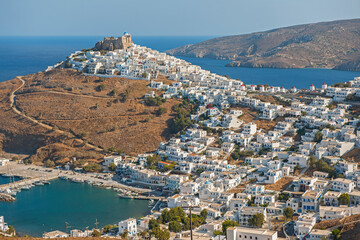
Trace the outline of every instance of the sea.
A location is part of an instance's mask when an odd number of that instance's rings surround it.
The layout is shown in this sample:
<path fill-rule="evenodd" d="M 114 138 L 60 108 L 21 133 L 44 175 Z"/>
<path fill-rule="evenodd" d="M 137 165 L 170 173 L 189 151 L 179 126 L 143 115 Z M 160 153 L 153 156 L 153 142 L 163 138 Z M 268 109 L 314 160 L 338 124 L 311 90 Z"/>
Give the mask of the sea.
<path fill-rule="evenodd" d="M 66 231 L 66 224 L 68 224 L 68 228 L 84 230 L 99 227 L 103 227 L 108 224 L 116 224 L 120 221 L 131 217 L 138 218 L 146 215 L 150 213 L 149 203 L 147 200 L 125 199 L 119 197 L 117 192 L 83 183 L 74 183 L 59 179 L 51 181 L 51 185 L 36 186 L 28 190 L 23 190 L 17 194 L 15 202 L 0 202 L 0 215 L 4 216 L 6 222 L 10 225 L 14 226 L 16 230 L 21 236 L 28 235 L 35 237 L 41 237 L 44 232 L 56 230 Z M 0 182 L 4 181 L 0 175 Z"/>
<path fill-rule="evenodd" d="M 66 230 L 66 223 L 73 228 L 83 229 L 95 227 L 97 221 L 100 227 L 110 224 L 114 224 L 121 220 L 131 217 L 139 217 L 149 213 L 148 201 L 119 198 L 115 191 L 105 189 L 80 183 L 72 183 L 61 180 L 53 180 L 50 185 L 37 186 L 29 190 L 25 190 L 19 193 L 15 202 L 11 203 L 0 202 L 0 216 L 4 216 L 7 223 L 14 226 L 17 231 L 23 235 L 40 236 L 45 232 L 53 230 Z M 64 59 L 74 51 L 93 47 L 95 43 L 103 38 L 99 36 L 84 36 L 82 37 L 0 37 L 0 82 L 9 80 L 17 76 L 45 70 L 49 65 L 53 65 Z M 328 84 L 348 81 L 360 75 L 360 72 L 340 71 L 325 69 L 298 69 L 238 68 L 224 67 L 229 61 L 221 60 L 197 58 L 179 57 L 185 60 L 217 74 L 230 76 L 232 78 L 241 80 L 247 84 L 265 84 L 276 86 L 307 88 L 312 84 L 319 88 L 324 81 Z M 155 37 L 133 36 L 133 41 L 137 44 L 149 47 L 162 52 L 183 45 L 196 43 L 215 37 L 209 36 Z M 8 183 L 9 179 L 0 176 L 0 184 Z"/>
<path fill-rule="evenodd" d="M 65 59 L 69 54 L 77 50 L 93 47 L 95 43 L 103 38 L 99 36 L 85 36 L 81 37 L 0 37 L 0 81 L 5 81 L 18 76 L 45 70 L 49 65 L 53 65 L 60 61 Z M 355 77 L 360 76 L 360 72 L 330 70 L 328 69 L 282 69 L 260 68 L 240 68 L 224 67 L 230 61 L 211 59 L 199 58 L 179 57 L 212 72 L 222 75 L 227 75 L 235 79 L 240 79 L 246 84 L 267 84 L 271 86 L 282 86 L 286 88 L 290 88 L 294 86 L 297 88 L 308 88 L 312 84 L 319 88 L 325 81 L 328 85 L 339 82 L 345 82 L 351 80 Z M 133 36 L 133 41 L 137 44 L 155 49 L 162 52 L 180 46 L 196 43 L 213 38 L 215 36 L 184 36 L 168 37 L 164 36 L 160 37 L 152 36 Z"/>

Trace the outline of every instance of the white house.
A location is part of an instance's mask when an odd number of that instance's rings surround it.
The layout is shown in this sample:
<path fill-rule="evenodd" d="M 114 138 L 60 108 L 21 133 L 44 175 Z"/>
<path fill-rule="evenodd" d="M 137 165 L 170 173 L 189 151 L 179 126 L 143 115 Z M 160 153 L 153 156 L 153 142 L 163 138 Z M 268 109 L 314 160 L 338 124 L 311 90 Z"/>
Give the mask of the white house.
<path fill-rule="evenodd" d="M 332 181 L 332 190 L 337 191 L 344 193 L 348 193 L 354 190 L 355 186 L 355 184 L 352 180 L 348 179 L 338 178 L 333 180 Z"/>
<path fill-rule="evenodd" d="M 227 229 L 226 234 L 226 240 L 273 240 L 278 240 L 277 231 L 272 231 L 267 229 L 263 229 L 239 227 L 231 227 Z"/>
<path fill-rule="evenodd" d="M 5 166 L 6 165 L 10 162 L 9 159 L 1 158 L 0 159 L 0 166 Z"/>
<path fill-rule="evenodd" d="M 121 156 L 107 156 L 109 157 L 104 157 L 104 161 L 103 164 L 104 166 L 108 166 L 112 163 L 116 165 L 117 166 L 120 162 L 121 164 L 122 158 Z"/>
<path fill-rule="evenodd" d="M 5 232 L 8 230 L 8 225 L 5 223 L 4 218 L 3 216 L 0 216 L 0 231 Z"/>
<path fill-rule="evenodd" d="M 118 223 L 118 234 L 122 234 L 126 229 L 128 232 L 128 236 L 135 236 L 137 232 L 137 226 L 136 219 L 134 218 L 129 218 L 131 219 L 124 220 Z"/>

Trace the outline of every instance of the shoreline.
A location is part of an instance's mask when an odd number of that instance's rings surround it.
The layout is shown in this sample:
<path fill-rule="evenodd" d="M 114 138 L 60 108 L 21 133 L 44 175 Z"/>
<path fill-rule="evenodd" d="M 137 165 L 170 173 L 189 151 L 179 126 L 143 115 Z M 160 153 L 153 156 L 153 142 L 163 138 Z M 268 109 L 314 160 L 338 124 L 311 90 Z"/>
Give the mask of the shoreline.
<path fill-rule="evenodd" d="M 71 171 L 61 170 L 57 169 L 45 168 L 40 166 L 32 165 L 27 165 L 16 163 L 11 162 L 9 165 L 11 169 L 11 175 L 22 178 L 21 180 L 11 183 L 0 185 L 0 190 L 3 190 L 13 188 L 17 188 L 27 184 L 27 185 L 31 185 L 38 181 L 49 181 L 55 179 L 59 179 L 66 180 L 70 181 L 74 183 L 84 183 L 96 186 L 103 188 L 111 189 L 117 192 L 122 193 L 124 198 L 145 199 L 163 200 L 166 198 L 162 197 L 153 195 L 154 196 L 147 196 L 143 195 L 151 192 L 153 190 L 149 189 L 129 186 L 119 182 L 117 179 L 108 174 L 99 173 L 97 174 L 90 174 L 78 173 Z M 0 166 L 0 175 L 8 175 L 8 166 Z"/>

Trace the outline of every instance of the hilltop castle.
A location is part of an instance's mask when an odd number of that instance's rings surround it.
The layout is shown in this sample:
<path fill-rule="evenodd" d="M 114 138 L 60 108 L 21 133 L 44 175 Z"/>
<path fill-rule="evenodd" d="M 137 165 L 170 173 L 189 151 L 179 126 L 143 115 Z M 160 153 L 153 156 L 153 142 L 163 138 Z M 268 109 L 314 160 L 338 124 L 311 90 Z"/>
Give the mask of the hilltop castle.
<path fill-rule="evenodd" d="M 123 36 L 117 38 L 111 37 L 105 37 L 103 41 L 98 41 L 93 49 L 94 50 L 99 51 L 101 50 L 112 51 L 116 49 L 126 49 L 130 47 L 132 43 L 133 43 L 131 39 L 131 35 L 126 32 L 123 35 Z"/>

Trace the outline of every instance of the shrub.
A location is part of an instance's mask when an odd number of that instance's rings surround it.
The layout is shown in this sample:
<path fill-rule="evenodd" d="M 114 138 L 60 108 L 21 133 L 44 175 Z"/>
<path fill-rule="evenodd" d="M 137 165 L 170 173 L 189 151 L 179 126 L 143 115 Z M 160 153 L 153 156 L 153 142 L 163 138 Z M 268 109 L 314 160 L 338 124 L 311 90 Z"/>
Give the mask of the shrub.
<path fill-rule="evenodd" d="M 156 110 L 156 115 L 159 116 L 160 116 L 166 113 L 167 111 L 167 109 L 165 108 L 159 107 L 157 111 Z"/>
<path fill-rule="evenodd" d="M 252 226 L 256 226 L 257 228 L 261 228 L 264 223 L 264 215 L 262 213 L 258 213 L 254 215 L 249 219 L 249 224 Z"/>
<path fill-rule="evenodd" d="M 144 100 L 145 105 L 150 106 L 159 106 L 167 100 L 161 98 L 157 96 L 155 97 L 146 97 Z"/>
<path fill-rule="evenodd" d="M 99 164 L 93 163 L 91 163 L 83 167 L 83 170 L 87 172 L 101 172 L 103 170 L 101 166 Z"/>
<path fill-rule="evenodd" d="M 105 89 L 105 85 L 103 84 L 101 84 L 97 86 L 96 89 L 98 91 L 103 91 Z"/>

